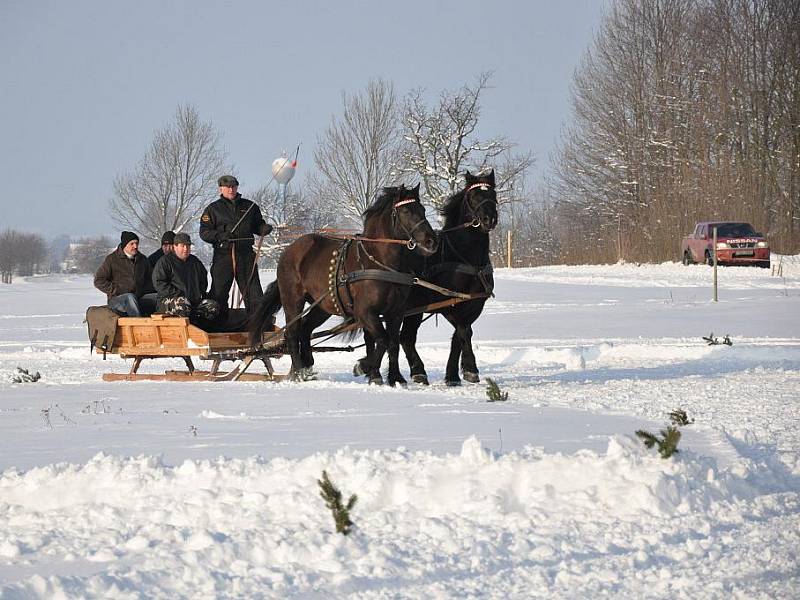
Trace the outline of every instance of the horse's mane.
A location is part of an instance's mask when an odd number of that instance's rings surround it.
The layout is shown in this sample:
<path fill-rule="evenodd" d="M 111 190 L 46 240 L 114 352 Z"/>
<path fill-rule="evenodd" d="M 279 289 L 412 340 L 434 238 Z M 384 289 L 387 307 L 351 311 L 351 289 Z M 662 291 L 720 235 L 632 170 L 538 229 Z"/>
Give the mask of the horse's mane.
<path fill-rule="evenodd" d="M 445 217 L 445 222 L 450 222 L 460 219 L 461 205 L 465 195 L 465 189 L 462 189 L 449 197 L 440 209 L 440 214 Z"/>
<path fill-rule="evenodd" d="M 382 214 L 393 203 L 400 193 L 400 187 L 384 187 L 376 199 L 362 214 L 364 221 L 365 221 L 374 216 Z"/>

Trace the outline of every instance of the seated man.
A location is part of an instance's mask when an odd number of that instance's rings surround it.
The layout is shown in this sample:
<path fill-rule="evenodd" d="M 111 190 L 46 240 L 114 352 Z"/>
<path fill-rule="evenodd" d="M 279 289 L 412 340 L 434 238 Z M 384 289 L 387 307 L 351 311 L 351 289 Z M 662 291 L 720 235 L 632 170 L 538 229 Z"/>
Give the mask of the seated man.
<path fill-rule="evenodd" d="M 191 321 L 197 321 L 202 325 L 215 320 L 219 316 L 220 308 L 218 303 L 209 297 L 207 290 L 208 282 L 206 269 L 200 260 L 191 253 L 191 239 L 187 233 L 177 233 L 174 239 L 174 252 L 165 255 L 159 260 L 153 273 L 153 281 L 158 297 L 157 309 L 159 313 L 171 316 L 189 317 Z"/>
<path fill-rule="evenodd" d="M 138 317 L 150 314 L 155 308 L 156 298 L 152 282 L 152 269 L 146 257 L 138 251 L 139 238 L 134 232 L 122 231 L 121 241 L 117 249 L 106 257 L 94 277 L 94 286 L 107 295 L 109 307 L 121 316 Z"/>
<path fill-rule="evenodd" d="M 156 264 L 163 255 L 173 252 L 173 248 L 175 233 L 172 231 L 167 231 L 162 235 L 161 242 L 161 247 L 148 256 L 148 260 L 152 268 L 155 269 Z"/>

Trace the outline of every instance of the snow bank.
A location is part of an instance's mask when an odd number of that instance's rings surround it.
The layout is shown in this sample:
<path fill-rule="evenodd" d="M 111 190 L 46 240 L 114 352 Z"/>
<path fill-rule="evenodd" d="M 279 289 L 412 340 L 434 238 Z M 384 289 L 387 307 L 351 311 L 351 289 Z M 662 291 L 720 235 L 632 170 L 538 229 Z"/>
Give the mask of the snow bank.
<path fill-rule="evenodd" d="M 0 477 L 0 560 L 20 570 L 62 557 L 49 566 L 52 576 L 35 575 L 0 588 L 2 596 L 127 597 L 123 590 L 138 590 L 132 597 L 217 595 L 278 596 L 325 590 L 336 597 L 349 591 L 403 587 L 407 577 L 433 588 L 443 572 L 486 576 L 504 569 L 521 570 L 497 589 L 511 591 L 519 577 L 533 578 L 539 593 L 571 589 L 569 574 L 551 570 L 560 562 L 576 562 L 587 549 L 586 531 L 595 531 L 594 559 L 618 560 L 622 556 L 647 566 L 652 552 L 651 527 L 662 528 L 663 551 L 675 559 L 693 553 L 703 557 L 711 550 L 710 529 L 692 522 L 691 544 L 680 523 L 699 517 L 738 515 L 767 489 L 773 494 L 787 483 L 782 476 L 745 461 L 736 472 L 718 472 L 712 460 L 688 454 L 664 461 L 630 437 L 611 437 L 604 455 L 585 450 L 572 457 L 533 449 L 501 455 L 490 452 L 474 436 L 464 441 L 460 455 L 438 455 L 428 452 L 343 450 L 316 454 L 300 460 L 248 458 L 187 461 L 171 468 L 152 455 L 127 458 L 99 454 L 84 465 L 61 463 L 24 472 L 8 471 Z M 316 481 L 324 468 L 346 497 L 355 492 L 359 499 L 352 515 L 357 528 L 349 539 L 334 533 L 332 519 L 319 496 Z M 580 586 L 604 586 L 607 572 L 581 573 Z M 753 469 L 760 469 L 757 485 L 751 481 Z M 796 505 L 797 493 L 786 493 Z M 680 543 L 668 542 L 673 533 Z"/>

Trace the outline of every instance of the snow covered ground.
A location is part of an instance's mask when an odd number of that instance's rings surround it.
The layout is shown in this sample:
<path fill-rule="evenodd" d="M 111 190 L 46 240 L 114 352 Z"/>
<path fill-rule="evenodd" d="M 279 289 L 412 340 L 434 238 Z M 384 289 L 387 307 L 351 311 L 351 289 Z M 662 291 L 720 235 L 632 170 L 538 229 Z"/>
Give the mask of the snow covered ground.
<path fill-rule="evenodd" d="M 481 376 L 494 378 L 510 396 L 506 403 L 487 403 L 484 383 L 448 389 L 441 382 L 452 329 L 443 321 L 424 324 L 419 345 L 434 386 L 397 389 L 371 387 L 349 376 L 356 354 L 318 355 L 319 381 L 301 384 L 235 383 L 102 382 L 101 373 L 129 369 L 123 360 L 90 355 L 82 318 L 86 306 L 103 302 L 87 277 L 39 277 L 0 287 L 0 598 L 545 598 L 798 598 L 800 588 L 800 258 L 785 257 L 783 278 L 757 268 L 720 269 L 720 303 L 710 303 L 710 268 L 675 264 L 554 267 L 496 271 L 496 293 L 474 331 Z M 642 445 L 633 431 L 663 429 L 669 412 L 682 407 L 696 422 L 684 428 L 678 456 L 665 461 Z M 324 468 L 346 496 L 358 494 L 351 536 L 338 535 L 316 487 Z M 37 383 L 14 384 L 8 379 L 17 366 L 43 374 Z M 700 337 L 731 336 L 733 346 L 707 346 Z M 155 372 L 183 365 L 167 360 L 142 367 Z"/>

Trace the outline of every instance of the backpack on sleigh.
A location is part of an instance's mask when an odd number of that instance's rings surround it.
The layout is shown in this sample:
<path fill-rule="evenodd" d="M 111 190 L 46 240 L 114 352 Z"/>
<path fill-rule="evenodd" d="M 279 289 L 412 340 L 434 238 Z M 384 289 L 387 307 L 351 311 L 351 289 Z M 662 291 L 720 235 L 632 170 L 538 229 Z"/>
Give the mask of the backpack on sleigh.
<path fill-rule="evenodd" d="M 88 334 L 90 342 L 90 352 L 96 347 L 103 351 L 103 359 L 106 360 L 106 353 L 110 351 L 114 345 L 117 328 L 117 322 L 120 316 L 107 306 L 92 306 L 87 309 L 85 321 L 88 326 Z"/>

